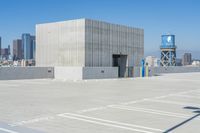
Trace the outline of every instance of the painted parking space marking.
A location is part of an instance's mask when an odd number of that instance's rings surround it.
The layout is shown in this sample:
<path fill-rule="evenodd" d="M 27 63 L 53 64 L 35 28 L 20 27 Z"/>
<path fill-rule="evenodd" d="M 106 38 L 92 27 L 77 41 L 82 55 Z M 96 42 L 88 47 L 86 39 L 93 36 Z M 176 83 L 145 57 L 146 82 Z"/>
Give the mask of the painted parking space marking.
<path fill-rule="evenodd" d="M 151 99 L 146 99 L 146 101 L 155 102 L 169 104 L 173 104 L 177 105 L 188 106 L 188 105 L 193 106 L 198 106 L 196 107 L 200 106 L 200 104 L 196 103 L 192 103 L 180 102 L 176 102 L 167 100 L 163 100 Z"/>
<path fill-rule="evenodd" d="M 161 110 L 155 110 L 147 108 L 135 108 L 128 106 L 136 103 L 147 102 L 155 102 L 172 104 L 179 105 L 189 105 L 189 103 L 178 102 L 162 100 L 162 98 L 166 98 L 171 96 L 180 95 L 187 95 L 188 93 L 195 92 L 199 92 L 199 89 L 194 89 L 194 90 L 178 92 L 176 93 L 167 94 L 167 95 L 153 97 L 130 101 L 124 102 L 119 102 L 119 103 L 102 106 L 85 109 L 76 111 L 72 111 L 77 114 L 83 114 L 89 112 L 98 111 L 107 109 L 112 108 L 134 111 L 149 113 L 158 115 L 175 117 L 182 118 L 186 118 L 190 117 L 190 115 L 178 113 L 169 112 Z M 106 123 L 107 126 L 119 126 L 123 129 L 124 128 L 131 130 L 136 130 L 133 128 L 137 128 L 138 125 L 134 125 L 126 123 L 116 122 L 120 125 L 114 125 L 117 123 L 113 123 L 113 121 L 112 120 L 109 124 L 108 120 L 98 121 L 95 117 L 94 119 L 83 117 L 73 115 L 73 116 L 68 113 L 63 113 L 61 114 L 56 114 L 52 116 L 38 118 L 34 118 L 30 120 L 28 120 L 16 122 L 9 124 L 12 127 L 22 126 L 23 125 L 36 123 L 48 121 L 55 119 L 58 117 L 69 117 L 72 119 L 77 119 L 91 123 L 93 122 L 95 124 L 102 125 Z M 141 128 L 138 130 L 145 130 L 145 133 L 147 127 L 145 128 Z M 196 106 L 198 105 L 196 104 L 191 104 Z M 197 118 L 197 120 L 200 120 L 200 119 Z"/>
<path fill-rule="evenodd" d="M 9 124 L 8 125 L 12 127 L 21 126 L 23 125 L 36 123 L 40 122 L 47 121 L 55 119 L 55 117 L 51 116 L 47 117 L 44 117 L 36 118 L 28 120 L 26 120 L 22 121 Z"/>
<path fill-rule="evenodd" d="M 191 96 L 185 95 L 177 94 L 173 96 L 188 98 L 193 99 L 200 99 L 200 97 L 196 96 Z"/>
<path fill-rule="evenodd" d="M 0 87 L 19 87 L 21 85 L 12 84 L 8 84 L 0 83 Z"/>
<path fill-rule="evenodd" d="M 140 112 L 143 112 L 153 114 L 164 116 L 167 116 L 181 118 L 187 118 L 192 116 L 190 115 L 179 113 L 170 112 L 158 110 L 151 109 L 141 108 L 136 107 L 124 106 L 113 106 L 110 108 L 125 110 Z M 199 118 L 198 120 L 200 120 Z"/>
<path fill-rule="evenodd" d="M 8 133 L 20 133 L 12 130 L 11 130 L 3 128 L 0 127 L 0 131 L 2 131 Z"/>
<path fill-rule="evenodd" d="M 153 128 L 137 125 L 136 125 L 125 123 L 114 121 L 108 120 L 92 117 L 87 116 L 78 114 L 69 113 L 65 113 L 63 114 L 59 114 L 58 116 L 66 118 L 73 119 L 86 122 L 95 124 L 100 125 L 108 126 L 112 127 L 119 128 L 127 130 L 140 132 L 143 133 L 150 133 L 163 132 L 163 130 L 159 129 Z"/>
<path fill-rule="evenodd" d="M 28 128 L 24 126 L 18 126 L 14 127 L 10 126 L 7 122 L 0 122 L 0 133 L 44 133 L 44 132 L 37 130 L 33 130 L 35 129 Z"/>

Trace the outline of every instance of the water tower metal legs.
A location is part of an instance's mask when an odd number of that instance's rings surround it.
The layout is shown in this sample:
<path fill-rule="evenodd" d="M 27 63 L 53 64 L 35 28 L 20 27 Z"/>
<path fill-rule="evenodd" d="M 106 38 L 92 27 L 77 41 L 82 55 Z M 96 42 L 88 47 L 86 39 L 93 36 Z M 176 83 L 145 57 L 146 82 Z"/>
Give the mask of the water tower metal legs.
<path fill-rule="evenodd" d="M 174 50 L 162 50 L 161 53 L 161 66 L 176 66 L 176 51 Z"/>

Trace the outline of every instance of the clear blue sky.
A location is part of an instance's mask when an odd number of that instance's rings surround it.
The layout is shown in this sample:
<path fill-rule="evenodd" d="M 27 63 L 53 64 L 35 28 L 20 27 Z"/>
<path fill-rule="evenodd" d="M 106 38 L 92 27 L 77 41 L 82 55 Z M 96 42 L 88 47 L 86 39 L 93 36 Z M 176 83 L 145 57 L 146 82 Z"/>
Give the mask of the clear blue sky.
<path fill-rule="evenodd" d="M 179 50 L 187 50 L 200 51 L 200 0 L 1 0 L 0 5 L 0 35 L 3 40 L 3 45 L 5 48 L 8 44 L 12 44 L 12 40 L 20 37 L 22 33 L 30 33 L 35 34 L 35 24 L 49 22 L 59 21 L 71 19 L 82 18 L 90 18 L 99 20 L 142 28 L 145 30 L 145 52 L 149 52 L 158 51 L 161 40 L 160 35 L 167 33 L 171 33 L 176 35 L 176 42 L 178 46 Z"/>

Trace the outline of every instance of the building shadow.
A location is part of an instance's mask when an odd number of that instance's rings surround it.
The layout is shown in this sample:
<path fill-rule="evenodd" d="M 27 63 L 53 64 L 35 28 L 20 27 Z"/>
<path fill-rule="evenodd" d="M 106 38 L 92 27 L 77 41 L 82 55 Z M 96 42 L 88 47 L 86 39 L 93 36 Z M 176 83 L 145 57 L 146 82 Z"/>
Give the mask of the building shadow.
<path fill-rule="evenodd" d="M 196 107 L 188 106 L 183 108 L 185 109 L 192 110 L 193 113 L 195 113 L 195 115 L 189 118 L 178 124 L 174 126 L 169 129 L 168 129 L 162 133 L 167 133 L 171 132 L 176 129 L 191 121 L 197 117 L 200 116 L 200 108 Z"/>

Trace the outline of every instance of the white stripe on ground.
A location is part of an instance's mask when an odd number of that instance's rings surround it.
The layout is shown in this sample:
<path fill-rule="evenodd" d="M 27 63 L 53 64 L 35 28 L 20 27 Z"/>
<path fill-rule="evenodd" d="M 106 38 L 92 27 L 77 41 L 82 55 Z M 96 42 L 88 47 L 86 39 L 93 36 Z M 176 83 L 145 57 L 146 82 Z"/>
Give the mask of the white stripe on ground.
<path fill-rule="evenodd" d="M 156 133 L 154 132 L 146 131 L 144 130 L 136 129 L 128 127 L 116 125 L 107 123 L 100 122 L 86 119 L 76 117 L 72 116 L 64 115 L 65 116 L 61 116 L 63 117 L 71 119 L 73 119 L 77 120 L 91 123 L 101 125 L 112 127 L 123 129 L 132 131 L 136 131 L 142 133 Z"/>
<path fill-rule="evenodd" d="M 200 95 L 199 97 L 197 96 L 191 96 L 185 95 L 177 94 L 173 96 L 188 98 L 193 99 L 200 99 Z"/>
<path fill-rule="evenodd" d="M 191 103 L 179 102 L 170 101 L 166 100 L 162 100 L 150 99 L 146 99 L 146 101 L 156 102 L 161 103 L 172 104 L 186 106 L 194 106 L 199 107 L 200 105 L 200 104 L 195 103 Z"/>
<path fill-rule="evenodd" d="M 20 133 L 12 130 L 11 130 L 3 128 L 0 127 L 0 131 L 6 132 L 9 133 Z"/>
<path fill-rule="evenodd" d="M 195 90 L 186 91 L 175 93 L 165 95 L 161 96 L 146 98 L 141 99 L 139 100 L 123 102 L 116 104 L 107 105 L 98 107 L 92 108 L 76 111 L 78 113 L 83 113 L 95 111 L 100 110 L 106 109 L 113 106 L 118 105 L 129 105 L 142 102 L 148 101 L 157 102 L 173 104 L 180 105 L 191 105 L 191 104 L 175 102 L 172 103 L 171 101 L 156 100 L 156 99 L 160 99 L 168 97 L 173 95 L 180 94 L 187 94 L 187 93 L 200 91 L 200 89 L 193 89 Z M 27 124 L 31 123 L 35 123 L 43 121 L 48 121 L 49 119 L 50 118 L 54 118 L 54 116 L 49 116 L 49 117 L 45 118 L 47 117 L 36 118 L 29 120 L 17 122 L 9 124 L 9 125 L 13 127 Z M 58 115 L 56 114 L 55 114 L 56 116 Z M 195 106 L 197 106 L 196 104 Z"/>
<path fill-rule="evenodd" d="M 29 120 L 22 121 L 13 123 L 11 124 L 7 124 L 12 127 L 21 126 L 26 124 L 30 124 L 44 121 L 48 121 L 56 118 L 52 117 L 54 116 L 51 116 L 47 117 L 42 117 Z"/>
<path fill-rule="evenodd" d="M 142 112 L 154 114 L 166 116 L 168 116 L 180 118 L 187 118 L 192 116 L 190 115 L 189 115 L 178 113 L 168 112 L 159 110 L 147 109 L 143 108 L 139 108 L 127 106 L 112 106 L 111 108 L 119 109 L 133 111 Z"/>
<path fill-rule="evenodd" d="M 109 123 L 122 126 L 137 128 L 145 130 L 151 130 L 155 132 L 156 131 L 161 132 L 164 130 L 153 128 L 148 127 L 137 125 L 131 124 L 120 122 L 108 120 L 98 118 L 86 116 L 84 115 L 75 114 L 71 113 L 66 113 L 62 114 L 57 115 L 63 117 L 70 116 L 78 118 L 89 120 L 95 121 L 99 122 L 98 121 L 105 123 Z"/>
<path fill-rule="evenodd" d="M 133 101 L 123 102 L 117 104 L 111 105 L 102 106 L 91 108 L 86 109 L 77 111 L 75 112 L 79 113 L 83 113 L 96 111 L 105 109 L 109 107 L 111 107 L 117 105 L 129 105 L 142 102 L 146 101 L 150 99 L 160 99 L 165 98 L 176 95 L 180 94 L 184 94 L 189 93 L 197 90 L 189 90 L 191 91 L 186 91 L 177 93 L 169 94 L 161 96 L 153 97 L 149 98 L 145 98 L 138 100 Z"/>
<path fill-rule="evenodd" d="M 4 84 L 0 83 L 0 86 L 5 87 L 19 87 L 21 85 L 9 84 Z"/>
<path fill-rule="evenodd" d="M 175 93 L 165 95 L 154 97 L 148 98 L 144 98 L 140 100 L 131 101 L 127 102 L 120 103 L 120 104 L 125 105 L 129 105 L 137 103 L 143 102 L 150 99 L 160 99 L 168 97 L 179 94 L 185 94 L 198 91 L 199 89 L 198 90 L 196 89 L 194 90 L 186 91 Z"/>

